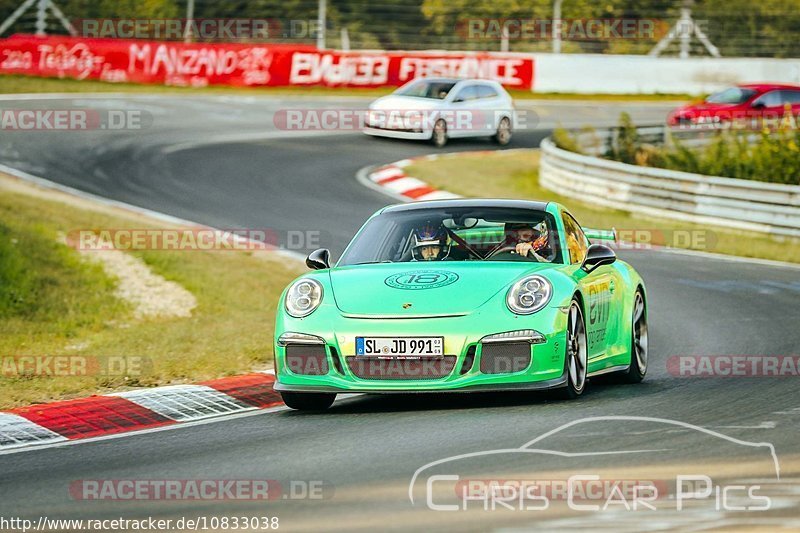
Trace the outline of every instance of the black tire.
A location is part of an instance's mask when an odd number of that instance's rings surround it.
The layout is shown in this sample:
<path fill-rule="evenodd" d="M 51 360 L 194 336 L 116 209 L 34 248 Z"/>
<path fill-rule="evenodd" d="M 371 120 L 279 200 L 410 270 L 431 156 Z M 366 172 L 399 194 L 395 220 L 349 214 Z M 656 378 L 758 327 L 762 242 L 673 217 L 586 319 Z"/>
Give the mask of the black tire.
<path fill-rule="evenodd" d="M 287 392 L 280 392 L 281 396 L 285 404 L 292 409 L 303 411 L 323 411 L 329 408 L 333 403 L 336 397 L 336 393 L 309 393 Z"/>
<path fill-rule="evenodd" d="M 644 379 L 647 371 L 649 351 L 648 350 L 648 338 L 647 315 L 646 301 L 640 288 L 635 292 L 632 316 L 631 349 L 631 361 L 627 370 L 621 373 L 623 380 L 628 383 L 639 383 Z"/>
<path fill-rule="evenodd" d="M 588 360 L 586 329 L 583 312 L 580 303 L 577 298 L 573 298 L 568 312 L 567 325 L 567 341 L 565 349 L 565 370 L 567 378 L 566 386 L 558 390 L 560 398 L 570 400 L 575 399 L 582 395 L 586 388 Z"/>
<path fill-rule="evenodd" d="M 498 127 L 496 132 L 491 138 L 495 143 L 501 146 L 505 146 L 509 144 L 512 136 L 511 123 L 507 117 L 503 117 L 498 124 Z"/>
<path fill-rule="evenodd" d="M 447 125 L 444 119 L 438 119 L 435 123 L 433 129 L 431 138 L 431 142 L 435 147 L 439 148 L 443 147 L 447 144 L 448 140 L 447 131 Z"/>

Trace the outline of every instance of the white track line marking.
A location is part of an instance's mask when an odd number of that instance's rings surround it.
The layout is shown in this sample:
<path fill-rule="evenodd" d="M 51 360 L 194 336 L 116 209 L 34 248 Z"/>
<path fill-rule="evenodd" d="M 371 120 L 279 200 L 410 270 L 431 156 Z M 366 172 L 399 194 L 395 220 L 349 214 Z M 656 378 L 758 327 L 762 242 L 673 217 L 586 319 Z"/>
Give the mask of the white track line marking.
<path fill-rule="evenodd" d="M 382 185 L 385 189 L 398 193 L 402 193 L 410 190 L 428 186 L 428 184 L 416 178 L 410 177 L 403 177 Z"/>
<path fill-rule="evenodd" d="M 243 418 L 293 410 L 283 404 L 278 406 L 261 409 L 256 408 L 252 410 L 231 414 L 224 414 L 211 418 L 207 418 L 169 425 L 102 436 L 56 442 L 13 449 L 0 449 L 0 456 L 18 453 L 23 453 L 75 445 L 125 438 L 166 431 L 180 430 L 186 428 L 230 421 Z M 361 397 L 364 394 L 346 393 L 333 405 L 339 404 L 343 401 L 347 401 Z M 306 416 L 300 414 L 297 416 Z"/>
<path fill-rule="evenodd" d="M 0 449 L 0 456 L 5 455 L 43 450 L 53 448 L 104 441 L 166 431 L 177 430 L 197 426 L 233 420 L 246 417 L 289 410 L 289 408 L 283 405 L 270 408 L 258 409 L 232 414 L 222 415 L 212 418 L 207 418 L 180 423 L 158 427 L 88 438 L 83 439 L 67 440 L 39 445 L 33 445 L 22 448 L 3 450 Z"/>
<path fill-rule="evenodd" d="M 404 172 L 399 168 L 395 167 L 389 167 L 370 174 L 369 177 L 371 181 L 376 182 L 380 182 L 386 179 L 391 178 L 397 176 L 405 176 Z"/>
<path fill-rule="evenodd" d="M 198 385 L 186 384 L 128 391 L 108 395 L 121 397 L 164 417 L 180 422 L 202 419 L 230 413 L 252 410 L 258 407 L 247 404 L 229 395 L 204 385 Z"/>
<path fill-rule="evenodd" d="M 401 202 L 407 202 L 411 199 L 399 193 L 392 192 L 372 181 L 369 176 L 373 169 L 377 168 L 377 166 L 370 165 L 362 168 L 357 171 L 356 176 L 357 181 L 366 187 L 380 193 L 385 196 L 392 198 Z"/>
<path fill-rule="evenodd" d="M 0 412 L 0 450 L 5 450 L 67 440 L 64 436 L 60 435 L 21 416 L 12 413 Z"/>

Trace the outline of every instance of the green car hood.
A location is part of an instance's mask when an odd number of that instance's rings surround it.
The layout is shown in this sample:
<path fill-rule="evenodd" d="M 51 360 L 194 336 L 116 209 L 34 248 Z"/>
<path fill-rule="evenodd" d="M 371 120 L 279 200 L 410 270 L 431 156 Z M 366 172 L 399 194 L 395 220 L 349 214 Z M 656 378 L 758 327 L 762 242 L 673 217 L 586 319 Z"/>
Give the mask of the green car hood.
<path fill-rule="evenodd" d="M 330 272 L 331 285 L 336 304 L 340 311 L 347 315 L 385 317 L 414 316 L 441 316 L 462 315 L 473 311 L 500 292 L 504 293 L 513 282 L 525 274 L 551 269 L 561 265 L 523 262 L 443 262 L 429 263 L 417 262 L 350 266 L 333 268 Z"/>

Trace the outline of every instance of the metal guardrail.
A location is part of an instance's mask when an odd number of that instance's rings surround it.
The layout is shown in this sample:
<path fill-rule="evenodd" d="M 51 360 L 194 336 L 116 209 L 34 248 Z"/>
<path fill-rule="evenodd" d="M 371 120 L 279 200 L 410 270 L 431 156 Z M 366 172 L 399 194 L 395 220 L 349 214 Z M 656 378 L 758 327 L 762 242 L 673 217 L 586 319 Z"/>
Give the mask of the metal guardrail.
<path fill-rule="evenodd" d="M 636 129 L 637 139 L 640 144 L 650 144 L 655 146 L 672 145 L 675 141 L 679 141 L 683 147 L 696 148 L 705 146 L 713 141 L 718 131 L 712 129 L 682 130 L 669 130 L 665 125 L 654 125 L 638 126 Z M 602 155 L 618 145 L 621 130 L 619 126 L 604 129 L 573 132 L 578 143 L 583 153 L 593 155 Z"/>
<path fill-rule="evenodd" d="M 587 155 L 582 155 L 559 148 L 549 137 L 541 142 L 540 185 L 562 195 L 598 205 L 667 218 L 790 237 L 800 237 L 800 186 L 777 184 L 748 180 L 702 175 L 656 168 L 635 166 Z"/>

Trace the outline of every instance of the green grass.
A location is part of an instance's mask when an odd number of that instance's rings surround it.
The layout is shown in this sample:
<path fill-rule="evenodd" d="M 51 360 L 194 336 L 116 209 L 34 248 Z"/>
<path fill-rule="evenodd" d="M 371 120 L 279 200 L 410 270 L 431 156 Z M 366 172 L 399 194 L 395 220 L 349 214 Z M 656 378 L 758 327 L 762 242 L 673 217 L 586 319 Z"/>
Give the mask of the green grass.
<path fill-rule="evenodd" d="M 193 292 L 198 302 L 190 318 L 135 320 L 130 306 L 114 297 L 115 280 L 108 277 L 98 265 L 85 261 L 75 250 L 60 243 L 58 234 L 85 228 L 139 228 L 164 226 L 101 210 L 84 209 L 26 192 L 4 190 L 0 179 L 0 357 L 62 355 L 84 355 L 94 357 L 121 356 L 144 357 L 153 363 L 142 375 L 61 377 L 0 375 L 0 408 L 86 395 L 135 386 L 154 386 L 168 383 L 195 382 L 271 366 L 275 307 L 280 292 L 301 269 L 263 253 L 182 251 L 156 251 L 134 252 L 155 272 Z"/>
<path fill-rule="evenodd" d="M 111 83 L 102 81 L 47 78 L 17 75 L 0 75 L 0 94 L 109 92 L 128 93 L 233 94 L 291 96 L 341 96 L 375 98 L 391 93 L 395 88 L 362 88 L 296 87 L 239 87 L 211 86 L 202 88 L 188 87 L 175 87 L 151 84 Z M 690 99 L 688 95 L 677 94 L 635 95 L 591 95 L 556 93 L 532 93 L 526 90 L 514 89 L 509 92 L 516 99 L 554 99 L 616 101 L 669 101 Z"/>
<path fill-rule="evenodd" d="M 407 173 L 440 188 L 469 197 L 488 197 L 534 199 L 559 202 L 568 207 L 583 226 L 601 229 L 615 227 L 620 234 L 632 235 L 634 230 L 641 236 L 647 229 L 653 232 L 655 244 L 680 244 L 673 241 L 674 231 L 701 237 L 684 247 L 708 252 L 800 263 L 800 240 L 770 238 L 761 234 L 727 230 L 720 227 L 699 225 L 664 219 L 647 217 L 625 211 L 592 206 L 554 193 L 541 187 L 538 174 L 539 150 L 521 150 L 494 153 L 467 154 L 430 160 L 421 160 L 406 169 Z"/>
<path fill-rule="evenodd" d="M 696 100 L 699 97 L 686 94 L 668 94 L 664 93 L 648 94 L 591 94 L 569 93 L 545 93 L 516 90 L 510 90 L 509 92 L 513 98 L 518 99 L 570 100 L 578 101 L 623 102 L 680 102 Z"/>
<path fill-rule="evenodd" d="M 103 296 L 114 290 L 114 282 L 106 276 L 100 266 L 84 262 L 70 249 L 58 243 L 52 229 L 12 207 L 4 198 L 0 203 L 0 296 L 0 318 L 3 322 L 3 333 L 10 334 L 21 332 L 46 335 L 58 335 L 65 339 L 74 338 L 79 332 L 97 330 L 102 324 L 102 316 L 125 312 L 121 302 Z"/>

